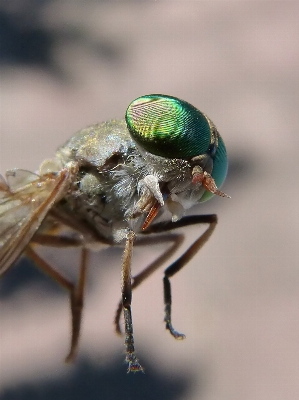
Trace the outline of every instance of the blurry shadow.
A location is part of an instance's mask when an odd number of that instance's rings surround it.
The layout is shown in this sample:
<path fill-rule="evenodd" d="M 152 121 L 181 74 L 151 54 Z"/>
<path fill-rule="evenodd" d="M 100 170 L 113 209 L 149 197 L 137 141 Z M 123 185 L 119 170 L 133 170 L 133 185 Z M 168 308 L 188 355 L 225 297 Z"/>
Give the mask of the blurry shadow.
<path fill-rule="evenodd" d="M 10 13 L 0 10 L 0 58 L 1 64 L 33 64 L 41 66 L 51 65 L 51 51 L 54 40 L 53 36 L 41 27 L 38 26 L 38 22 L 36 19 L 33 23 L 27 24 L 25 15 L 23 20 L 17 17 L 14 13 Z"/>
<path fill-rule="evenodd" d="M 25 257 L 21 257 L 1 278 L 0 283 L 0 300 L 11 296 L 20 289 L 24 287 L 29 286 L 36 282 L 41 286 L 43 292 L 47 292 L 52 293 L 56 295 L 63 295 L 64 293 L 55 281 L 54 281 L 41 272 L 33 263 L 33 262 Z"/>
<path fill-rule="evenodd" d="M 61 78 L 66 78 L 65 71 L 61 71 L 55 60 L 53 51 L 56 45 L 76 43 L 90 50 L 94 56 L 95 55 L 109 63 L 109 65 L 118 65 L 120 60 L 124 55 L 119 44 L 112 41 L 95 39 L 81 28 L 71 23 L 53 28 L 44 25 L 43 20 L 46 6 L 53 1 L 49 0 L 34 0 L 20 1 L 16 2 L 12 0 L 6 6 L 0 5 L 0 66 L 20 65 L 37 66 L 45 69 Z"/>
<path fill-rule="evenodd" d="M 229 165 L 228 174 L 226 179 L 226 183 L 228 182 L 229 184 L 233 182 L 235 183 L 240 181 L 240 180 L 244 181 L 249 177 L 255 173 L 255 164 L 253 160 L 245 154 L 242 153 L 237 156 L 238 155 L 233 155 L 229 157 Z"/>
<path fill-rule="evenodd" d="M 170 377 L 169 374 L 165 375 L 156 372 L 154 366 L 150 366 L 149 361 L 145 359 L 144 364 L 148 367 L 145 374 L 140 373 L 132 374 L 126 374 L 126 368 L 120 360 L 116 360 L 113 366 L 103 367 L 96 366 L 86 361 L 81 362 L 70 376 L 61 379 L 49 380 L 37 383 L 17 385 L 13 388 L 5 389 L 0 394 L 1 400 L 66 400 L 70 399 L 75 400 L 90 399 L 113 400 L 128 400 L 132 399 L 153 400 L 161 399 L 165 400 L 172 399 L 172 400 L 185 398 L 190 391 L 192 386 L 192 379 L 178 373 Z"/>

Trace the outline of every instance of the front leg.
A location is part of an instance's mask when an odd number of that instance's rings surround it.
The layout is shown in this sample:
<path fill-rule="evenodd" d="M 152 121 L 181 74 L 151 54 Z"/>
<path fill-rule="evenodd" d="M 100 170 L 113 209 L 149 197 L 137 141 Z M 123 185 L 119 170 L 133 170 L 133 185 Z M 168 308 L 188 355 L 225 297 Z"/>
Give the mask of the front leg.
<path fill-rule="evenodd" d="M 133 328 L 131 308 L 132 293 L 131 278 L 131 263 L 133 247 L 133 243 L 135 238 L 135 235 L 133 231 L 129 231 L 127 234 L 125 247 L 123 255 L 122 266 L 122 305 L 124 314 L 125 328 L 125 337 L 126 357 L 126 361 L 128 364 L 128 372 L 144 371 L 138 360 L 136 356 L 135 351 L 133 332 Z"/>

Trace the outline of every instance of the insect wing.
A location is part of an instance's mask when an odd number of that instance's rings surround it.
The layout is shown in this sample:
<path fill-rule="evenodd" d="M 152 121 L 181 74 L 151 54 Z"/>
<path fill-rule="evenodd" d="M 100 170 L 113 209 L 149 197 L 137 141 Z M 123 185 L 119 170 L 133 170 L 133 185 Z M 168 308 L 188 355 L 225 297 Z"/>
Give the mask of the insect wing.
<path fill-rule="evenodd" d="M 68 188 L 71 175 L 69 169 L 63 169 L 57 174 L 51 173 L 39 176 L 30 172 L 19 170 L 13 170 L 16 179 L 17 185 L 12 185 L 11 172 L 7 175 L 8 184 L 0 174 L 0 275 L 5 272 L 20 255 L 39 227 L 49 211 L 53 206 L 63 195 Z M 20 177 L 23 179 L 24 185 L 20 185 Z"/>

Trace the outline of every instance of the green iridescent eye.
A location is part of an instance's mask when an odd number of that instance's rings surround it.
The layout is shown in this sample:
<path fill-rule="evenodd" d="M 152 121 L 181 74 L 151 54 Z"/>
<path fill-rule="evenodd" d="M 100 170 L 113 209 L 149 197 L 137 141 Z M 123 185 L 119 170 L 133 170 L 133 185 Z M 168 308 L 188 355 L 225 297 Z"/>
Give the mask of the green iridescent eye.
<path fill-rule="evenodd" d="M 135 141 L 147 151 L 156 155 L 168 158 L 190 159 L 195 156 L 205 153 L 209 148 L 211 137 L 211 127 L 208 118 L 202 113 L 189 103 L 174 97 L 155 94 L 140 97 L 133 101 L 129 106 L 126 112 L 126 120 L 129 132 Z"/>
<path fill-rule="evenodd" d="M 194 165 L 200 165 L 203 169 L 210 168 L 209 172 L 214 180 L 217 187 L 221 187 L 226 177 L 228 163 L 225 145 L 215 126 L 208 117 L 193 106 L 187 102 L 171 96 L 156 94 L 151 94 L 140 97 L 134 100 L 127 109 L 126 114 L 126 120 L 128 129 L 133 139 L 143 148 L 152 154 L 167 158 L 175 158 L 187 160 L 191 160 Z M 203 195 L 200 201 L 204 201 L 213 196 L 213 193 L 206 191 Z"/>

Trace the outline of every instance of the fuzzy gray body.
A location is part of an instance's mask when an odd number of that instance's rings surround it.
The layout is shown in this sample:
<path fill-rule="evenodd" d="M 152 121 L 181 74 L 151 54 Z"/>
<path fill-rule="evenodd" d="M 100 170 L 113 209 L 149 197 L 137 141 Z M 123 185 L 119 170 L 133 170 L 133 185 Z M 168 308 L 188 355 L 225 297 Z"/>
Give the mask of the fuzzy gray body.
<path fill-rule="evenodd" d="M 187 161 L 178 159 L 169 159 L 154 155 L 138 147 L 128 132 L 125 121 L 112 120 L 104 123 L 93 125 L 80 131 L 58 150 L 56 156 L 64 166 L 71 161 L 78 163 L 79 169 L 77 178 L 69 192 L 57 206 L 66 213 L 87 224 L 101 236 L 113 243 L 118 231 L 125 228 L 132 228 L 136 233 L 140 230 L 146 214 L 154 201 L 159 200 L 162 213 L 166 208 L 171 212 L 173 220 L 178 219 L 183 215 L 183 210 L 198 202 L 204 193 L 204 188 L 199 185 L 192 185 L 191 167 Z M 156 189 L 147 184 L 147 179 L 157 184 Z"/>

